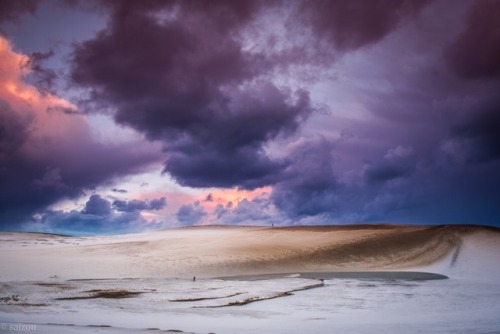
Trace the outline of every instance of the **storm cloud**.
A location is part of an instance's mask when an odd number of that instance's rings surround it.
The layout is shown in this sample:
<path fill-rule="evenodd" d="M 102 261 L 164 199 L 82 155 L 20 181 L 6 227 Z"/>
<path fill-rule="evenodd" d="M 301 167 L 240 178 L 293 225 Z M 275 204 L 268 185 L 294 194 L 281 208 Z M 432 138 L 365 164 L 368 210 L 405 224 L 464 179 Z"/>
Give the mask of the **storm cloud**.
<path fill-rule="evenodd" d="M 335 0 L 331 1 L 327 0 L 318 0 L 316 1 L 303 1 L 298 7 L 302 14 L 299 18 L 304 20 L 313 27 L 317 36 L 322 39 L 326 39 L 333 43 L 337 49 L 344 51 L 348 51 L 372 44 L 382 39 L 391 32 L 396 29 L 401 20 L 415 15 L 425 6 L 431 2 L 431 0 L 413 0 L 409 1 L 401 0 L 383 0 L 367 1 L 359 0 L 349 1 Z"/>
<path fill-rule="evenodd" d="M 493 162 L 500 159 L 500 128 L 500 102 L 478 110 L 472 114 L 468 114 L 454 125 L 451 130 L 450 137 L 456 144 L 460 146 L 467 161 L 476 163 L 485 162 Z"/>
<path fill-rule="evenodd" d="M 231 2 L 219 1 L 197 6 L 195 2 L 179 2 L 175 12 L 167 1 L 162 8 L 131 5 L 127 2 L 119 2 L 113 9 L 109 26 L 94 38 L 78 46 L 74 53 L 72 77 L 74 82 L 88 88 L 93 99 L 108 105 L 113 109 L 116 121 L 130 126 L 146 134 L 148 138 L 163 141 L 167 157 L 164 169 L 182 185 L 196 187 L 232 187 L 253 188 L 272 183 L 272 178 L 284 167 L 283 162 L 274 160 L 265 153 L 263 146 L 271 139 L 294 132 L 312 111 L 307 91 L 281 88 L 269 81 L 264 75 L 269 68 L 262 61 L 263 56 L 245 51 L 238 37 L 244 24 L 257 10 L 255 5 L 235 5 Z M 154 10 L 160 10 L 161 15 L 155 15 Z"/>
<path fill-rule="evenodd" d="M 21 16 L 27 13 L 34 14 L 36 10 L 38 5 L 37 1 L 25 0 L 3 0 L 0 4 L 0 23 L 7 21 L 15 21 L 19 20 L 20 16 Z M 1 32 L 1 26 L 0 29 Z"/>
<path fill-rule="evenodd" d="M 161 214 L 171 226 L 205 224 L 329 224 L 371 222 L 389 222 L 422 224 L 471 223 L 499 225 L 500 153 L 499 52 L 498 1 L 406 0 L 334 1 L 114 1 L 108 0 L 84 5 L 106 23 L 72 43 L 62 75 L 67 75 L 66 101 L 40 84 L 39 91 L 26 82 L 36 82 L 36 73 L 49 87 L 52 75 L 42 67 L 51 51 L 28 52 L 30 58 L 14 51 L 6 39 L 3 45 L 0 97 L 0 219 L 5 226 L 36 216 L 35 225 L 63 227 L 124 230 L 148 223 L 143 217 L 157 219 Z M 23 23 L 23 14 L 35 11 L 33 4 L 5 2 L 10 9 L 0 19 Z M 53 209 L 60 200 L 79 199 L 78 210 Z M 129 141 L 115 141 L 111 128 L 134 138 Z"/>
<path fill-rule="evenodd" d="M 288 167 L 284 173 L 284 179 L 274 187 L 271 196 L 273 203 L 280 209 L 289 215 L 294 218 L 311 215 L 334 212 L 337 206 L 335 197 L 340 185 L 334 170 L 334 162 L 335 160 L 333 155 L 334 143 L 320 138 L 320 139 L 305 141 L 299 143 L 293 147 L 288 157 L 292 162 Z"/>
<path fill-rule="evenodd" d="M 425 20 L 437 24 L 439 15 L 430 10 L 454 12 L 449 10 L 451 4 L 428 1 L 372 1 L 368 4 L 355 1 L 295 1 L 285 11 L 284 27 L 313 38 L 296 37 L 289 45 L 284 41 L 268 43 L 269 48 L 259 46 L 248 52 L 248 36 L 262 38 L 251 24 L 286 7 L 277 1 L 265 7 L 260 2 L 237 9 L 223 1 L 206 4 L 203 9 L 193 2 L 179 2 L 136 8 L 121 2 L 113 3 L 109 25 L 93 39 L 81 44 L 74 52 L 72 79 L 77 83 L 89 89 L 94 100 L 109 104 L 116 120 L 146 134 L 151 139 L 162 140 L 167 157 L 164 170 L 182 185 L 193 187 L 234 187 L 253 189 L 262 186 L 274 186 L 265 202 L 292 219 L 326 216 L 336 221 L 370 221 L 382 219 L 403 219 L 407 215 L 426 217 L 431 210 L 430 199 L 455 181 L 440 177 L 447 165 L 444 161 L 442 148 L 447 145 L 467 149 L 456 154 L 467 160 L 493 159 L 496 155 L 496 116 L 472 116 L 479 107 L 477 99 L 490 99 L 493 86 L 482 90 L 479 84 L 472 86 L 461 79 L 496 76 L 496 28 L 490 25 L 497 6 L 491 1 L 463 4 L 464 22 L 455 22 L 434 37 L 426 32 L 411 39 Z M 316 66 L 334 66 L 339 56 L 356 54 L 353 61 L 363 59 L 362 52 L 369 54 L 377 63 L 360 62 L 350 70 L 358 74 L 359 89 L 353 95 L 373 118 L 351 122 L 341 119 L 336 129 L 354 134 L 340 142 L 326 138 L 305 137 L 283 150 L 285 154 L 272 155 L 266 148 L 268 144 L 298 134 L 311 117 L 316 117 L 314 104 L 307 86 L 293 89 L 277 85 L 268 74 L 298 64 Z M 237 217 L 238 209 L 218 205 L 216 216 Z M 295 58 L 297 46 L 303 50 L 318 49 L 318 56 L 303 57 L 303 51 Z M 442 216 L 455 217 L 453 205 L 442 205 Z M 468 89 L 474 102 L 461 105 L 462 93 Z M 453 78 L 443 69 L 443 61 L 462 78 Z M 386 79 L 384 88 L 364 90 L 380 83 L 380 75 Z M 347 155 L 358 155 L 357 162 L 346 162 Z M 468 166 L 460 165 L 455 176 L 466 172 Z M 333 120 L 339 111 L 327 105 Z M 403 61 L 392 60 L 396 54 L 404 54 Z M 483 129 L 482 118 L 489 122 L 489 128 Z M 242 221 L 248 221 L 247 214 L 241 212 Z M 471 182 L 478 176 L 473 173 L 469 175 Z M 220 13 L 234 19 L 223 20 Z M 163 14 L 153 16 L 152 9 Z"/>
<path fill-rule="evenodd" d="M 456 73 L 461 76 L 468 79 L 491 78 L 498 78 L 500 75 L 500 28 L 498 24 L 498 18 L 500 15 L 500 2 L 493 0 L 483 0 L 481 1 L 475 1 L 467 13 L 467 23 L 465 29 L 453 43 L 445 51 L 445 55 L 451 66 Z"/>

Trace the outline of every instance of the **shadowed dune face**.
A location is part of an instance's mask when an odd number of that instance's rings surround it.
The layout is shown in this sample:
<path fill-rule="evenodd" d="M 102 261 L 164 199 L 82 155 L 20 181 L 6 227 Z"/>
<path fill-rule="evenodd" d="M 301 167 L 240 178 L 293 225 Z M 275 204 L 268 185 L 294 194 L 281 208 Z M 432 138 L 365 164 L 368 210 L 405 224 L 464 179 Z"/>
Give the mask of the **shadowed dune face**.
<path fill-rule="evenodd" d="M 450 254 L 461 242 L 461 229 L 450 227 L 412 227 L 364 226 L 351 229 L 344 227 L 304 227 L 268 229 L 254 232 L 253 242 L 244 242 L 240 240 L 239 245 L 233 245 L 228 253 L 241 255 L 235 259 L 230 257 L 220 263 L 227 274 L 237 274 L 243 272 L 255 272 L 259 273 L 300 271 L 379 270 L 400 269 L 430 264 Z M 210 270 L 210 265 L 205 269 Z"/>
<path fill-rule="evenodd" d="M 327 247 L 314 252 L 310 256 L 319 262 L 326 263 L 334 263 L 338 265 L 351 265 L 359 263 L 364 266 L 371 263 L 375 267 L 392 267 L 397 266 L 404 267 L 428 264 L 435 261 L 448 254 L 454 247 L 458 245 L 460 239 L 456 232 L 448 229 L 425 228 L 406 231 L 390 231 L 379 235 L 371 236 L 342 245 Z"/>
<path fill-rule="evenodd" d="M 0 247 L 0 265 L 5 269 L 2 275 L 4 279 L 41 279 L 56 275 L 67 278 L 148 277 L 213 277 L 239 275 L 325 271 L 361 271 L 396 270 L 428 265 L 451 254 L 458 254 L 463 238 L 478 232 L 491 234 L 500 239 L 498 229 L 467 226 L 432 226 L 360 225 L 356 226 L 322 226 L 270 228 L 256 227 L 202 227 L 167 230 L 131 235 L 79 238 L 59 236 L 51 239 L 11 234 Z"/>

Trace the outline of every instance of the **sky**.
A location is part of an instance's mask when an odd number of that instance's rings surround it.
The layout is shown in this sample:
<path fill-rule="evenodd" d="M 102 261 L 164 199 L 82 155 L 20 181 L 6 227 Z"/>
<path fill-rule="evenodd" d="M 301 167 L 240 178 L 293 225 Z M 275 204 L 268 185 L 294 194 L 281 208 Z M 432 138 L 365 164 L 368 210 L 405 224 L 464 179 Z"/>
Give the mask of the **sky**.
<path fill-rule="evenodd" d="M 73 234 L 113 234 L 192 225 L 299 225 L 377 223 L 416 224 L 480 224 L 500 227 L 500 0 L 350 0 L 280 0 L 147 1 L 1 0 L 0 5 L 0 230 L 49 232 Z"/>

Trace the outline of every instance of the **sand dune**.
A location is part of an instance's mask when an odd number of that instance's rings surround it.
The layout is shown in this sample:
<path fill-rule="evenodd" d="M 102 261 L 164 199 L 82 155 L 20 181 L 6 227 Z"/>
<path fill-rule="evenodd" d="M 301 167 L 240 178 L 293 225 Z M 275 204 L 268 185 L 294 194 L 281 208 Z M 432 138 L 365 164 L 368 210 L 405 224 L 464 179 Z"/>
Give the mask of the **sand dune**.
<path fill-rule="evenodd" d="M 85 333 L 94 329 L 104 333 L 147 333 L 158 330 L 169 332 L 224 333 L 323 333 L 327 332 L 394 333 L 438 332 L 443 333 L 490 333 L 499 331 L 500 267 L 497 262 L 500 251 L 500 229 L 472 226 L 433 226 L 356 225 L 350 226 L 265 228 L 261 227 L 193 227 L 117 236 L 79 237 L 25 233 L 0 233 L 0 327 L 14 330 L 20 325 L 36 328 L 37 333 Z"/>
<path fill-rule="evenodd" d="M 325 271 L 351 271 L 402 270 L 431 265 L 446 257 L 456 262 L 456 254 L 466 238 L 481 233 L 500 241 L 499 229 L 473 226 L 431 226 L 359 225 L 355 226 L 321 226 L 268 228 L 260 227 L 198 227 L 174 229 L 120 236 L 78 237 L 24 233 L 0 233 L 0 263 L 3 280 L 28 279 L 45 279 L 55 275 L 62 278 L 172 277 L 212 277 L 238 275 Z"/>

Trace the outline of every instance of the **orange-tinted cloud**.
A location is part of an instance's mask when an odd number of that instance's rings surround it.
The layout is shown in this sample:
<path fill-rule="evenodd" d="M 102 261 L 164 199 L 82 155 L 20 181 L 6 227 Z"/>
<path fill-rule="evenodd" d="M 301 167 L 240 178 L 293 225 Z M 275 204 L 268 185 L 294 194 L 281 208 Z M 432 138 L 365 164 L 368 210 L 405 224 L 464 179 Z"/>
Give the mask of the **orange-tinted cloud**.
<path fill-rule="evenodd" d="M 9 41 L 0 36 L 0 217 L 0 224 L 16 226 L 23 220 L 29 219 L 31 215 L 60 199 L 81 195 L 85 189 L 93 188 L 110 179 L 136 171 L 146 164 L 159 157 L 148 149 L 135 150 L 131 145 L 101 143 L 94 138 L 86 115 L 78 113 L 75 105 L 53 94 L 41 92 L 27 81 L 30 73 L 30 58 L 15 51 Z"/>

